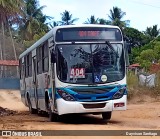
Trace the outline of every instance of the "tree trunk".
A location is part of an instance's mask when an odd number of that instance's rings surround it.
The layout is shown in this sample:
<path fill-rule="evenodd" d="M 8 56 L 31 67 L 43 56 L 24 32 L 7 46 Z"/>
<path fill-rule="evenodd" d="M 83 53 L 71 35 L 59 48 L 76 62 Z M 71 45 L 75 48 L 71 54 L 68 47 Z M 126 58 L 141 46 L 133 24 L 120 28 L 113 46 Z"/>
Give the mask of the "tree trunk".
<path fill-rule="evenodd" d="M 17 56 L 14 42 L 12 34 L 10 27 L 9 25 L 9 31 L 12 43 L 14 54 L 16 62 L 17 60 Z M 19 74 L 18 70 L 19 72 L 18 66 L 16 66 L 17 70 L 17 78 Z"/>
<path fill-rule="evenodd" d="M 2 60 L 5 60 L 6 59 L 5 52 L 5 38 L 4 27 L 4 23 L 3 22 L 1 23 L 2 27 L 2 48 L 1 46 L 2 50 Z M 2 66 L 2 70 L 3 68 L 2 73 L 2 77 L 5 77 L 5 74 L 6 66 Z"/>
<path fill-rule="evenodd" d="M 1 40 L 0 42 L 0 60 L 3 60 L 3 56 L 2 47 Z M 0 78 L 2 78 L 3 74 L 3 66 L 1 64 L 0 68 L 1 67 L 0 71 L 1 69 L 0 74 Z"/>

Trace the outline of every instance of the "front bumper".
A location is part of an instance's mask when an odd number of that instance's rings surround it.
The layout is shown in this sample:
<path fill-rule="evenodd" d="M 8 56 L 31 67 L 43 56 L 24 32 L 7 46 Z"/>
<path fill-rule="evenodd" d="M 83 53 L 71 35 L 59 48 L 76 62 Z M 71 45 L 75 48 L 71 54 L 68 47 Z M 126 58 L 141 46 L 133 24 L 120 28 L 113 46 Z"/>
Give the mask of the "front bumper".
<path fill-rule="evenodd" d="M 64 99 L 60 98 L 56 100 L 57 106 L 57 110 L 59 115 L 67 114 L 72 113 L 87 113 L 104 112 L 116 110 L 126 110 L 127 99 L 127 95 L 125 95 L 121 98 L 116 100 L 112 100 L 100 102 L 86 102 L 70 101 L 65 101 Z M 86 108 L 84 107 L 85 103 L 86 105 L 89 104 L 89 105 L 91 104 L 95 105 L 93 104 L 102 104 L 103 102 L 104 106 L 105 107 L 99 108 Z M 124 106 L 116 107 L 113 105 L 116 103 L 124 103 Z"/>

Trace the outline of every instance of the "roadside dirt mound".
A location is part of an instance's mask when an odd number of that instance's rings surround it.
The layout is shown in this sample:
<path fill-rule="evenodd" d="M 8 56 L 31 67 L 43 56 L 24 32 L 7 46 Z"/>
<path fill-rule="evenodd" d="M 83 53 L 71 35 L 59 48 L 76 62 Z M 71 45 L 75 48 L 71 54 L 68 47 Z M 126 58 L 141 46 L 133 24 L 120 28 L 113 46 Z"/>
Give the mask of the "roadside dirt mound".
<path fill-rule="evenodd" d="M 16 113 L 16 111 L 10 110 L 6 108 L 0 107 L 0 116 L 5 116 L 12 115 Z"/>
<path fill-rule="evenodd" d="M 10 110 L 19 111 L 17 112 L 21 111 L 25 111 L 27 110 L 28 112 L 28 108 L 26 107 L 25 106 L 21 101 L 20 91 L 18 90 L 0 90 L 0 106 L 4 108 L 6 108 Z"/>
<path fill-rule="evenodd" d="M 141 87 L 137 88 L 136 87 L 134 88 L 130 88 L 128 91 L 128 103 L 131 104 L 138 104 L 136 103 L 140 104 L 143 103 L 147 103 L 160 102 L 160 94 L 158 89 L 156 88 L 149 88 L 143 87 L 139 88 Z"/>

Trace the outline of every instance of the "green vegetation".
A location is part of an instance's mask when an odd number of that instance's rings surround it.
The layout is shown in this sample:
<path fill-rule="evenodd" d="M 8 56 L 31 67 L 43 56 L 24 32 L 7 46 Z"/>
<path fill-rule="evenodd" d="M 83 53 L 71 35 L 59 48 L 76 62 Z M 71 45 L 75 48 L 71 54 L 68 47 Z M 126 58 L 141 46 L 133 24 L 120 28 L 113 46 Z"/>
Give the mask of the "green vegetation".
<path fill-rule="evenodd" d="M 140 63 L 142 67 L 144 67 L 146 70 L 147 71 L 152 63 L 159 63 L 160 61 L 160 37 L 157 37 L 157 38 L 151 41 L 147 44 L 143 46 L 139 47 L 136 47 L 132 48 L 132 54 L 130 56 L 130 60 L 134 63 Z"/>
<path fill-rule="evenodd" d="M 0 60 L 11 59 L 17 59 L 18 55 L 25 49 L 29 47 L 51 29 L 56 26 L 68 25 L 75 24 L 79 18 L 73 18 L 73 15 L 67 10 L 61 13 L 60 12 L 61 17 L 61 21 L 53 21 L 54 18 L 46 15 L 41 11 L 47 7 L 43 6 L 40 6 L 38 0 L 0 0 Z M 126 14 L 123 10 L 118 7 L 111 7 L 111 9 L 103 14 L 108 15 L 105 19 L 100 17 L 96 17 L 92 15 L 84 21 L 84 24 L 95 24 L 114 25 L 119 26 L 122 30 L 124 37 L 125 41 L 130 45 L 132 49 L 131 53 L 129 57 L 130 64 L 138 63 L 147 71 L 148 71 L 152 63 L 160 63 L 160 43 L 159 30 L 157 25 L 153 25 L 152 27 L 147 27 L 145 31 L 142 32 L 134 28 L 129 26 L 130 20 L 123 20 Z M 133 96 L 133 94 L 140 94 L 145 92 L 154 92 L 155 96 L 159 95 L 160 85 L 160 73 L 157 73 L 157 85 L 154 89 L 150 89 L 142 87 L 139 87 L 138 82 L 138 77 L 131 72 L 129 72 L 127 77 L 127 81 L 129 90 L 129 98 Z M 14 49 L 9 49 L 12 47 Z M 14 56 L 12 55 L 14 51 Z"/>
<path fill-rule="evenodd" d="M 36 41 L 40 38 L 52 28 L 59 25 L 68 25 L 75 24 L 79 18 L 73 18 L 73 15 L 67 10 L 61 13 L 60 12 L 61 17 L 61 21 L 53 21 L 53 18 L 43 14 L 42 10 L 47 7 L 43 6 L 40 6 L 38 0 L 0 0 L 0 25 L 1 31 L 0 31 L 2 38 L 10 34 L 15 55 L 16 60 L 17 58 L 15 48 L 15 41 L 19 42 L 25 48 L 29 47 Z M 121 28 L 124 35 L 124 38 L 132 48 L 132 52 L 129 56 L 130 64 L 135 63 L 139 63 L 147 71 L 152 63 L 156 63 L 160 62 L 160 43 L 159 30 L 157 25 L 153 25 L 152 27 L 147 27 L 145 31 L 142 32 L 132 27 L 128 27 L 130 22 L 129 20 L 123 20 L 126 14 L 123 10 L 118 7 L 112 7 L 108 12 L 106 19 L 92 15 L 83 23 L 88 24 L 96 24 L 115 25 Z M 6 59 L 4 53 L 6 52 L 5 47 L 5 41 L 2 41 L 0 45 L 1 54 L 1 59 Z M 6 39 L 1 39 L 4 40 Z"/>
<path fill-rule="evenodd" d="M 156 86 L 153 88 L 146 87 L 144 86 L 140 86 L 139 83 L 138 79 L 138 75 L 136 75 L 132 72 L 130 72 L 132 71 L 128 72 L 127 77 L 128 93 L 128 98 L 129 100 L 134 98 L 135 97 L 140 99 L 142 96 L 147 95 L 145 96 L 150 96 L 151 98 L 155 98 L 156 100 L 159 99 L 160 93 L 160 73 L 159 71 L 156 75 L 156 81 L 155 79 Z M 144 99 L 143 101 L 145 101 Z"/>
<path fill-rule="evenodd" d="M 117 7 L 113 7 L 113 9 L 110 9 L 110 14 L 108 15 L 109 19 L 109 20 L 113 26 L 114 25 L 118 26 L 122 29 L 124 27 L 128 26 L 130 21 L 128 20 L 122 21 L 122 18 L 127 14 L 121 10 L 121 9 Z"/>
<path fill-rule="evenodd" d="M 62 13 L 61 14 L 61 21 L 59 21 L 60 25 L 71 25 L 76 21 L 79 19 L 77 18 L 72 19 L 72 14 L 70 14 L 70 12 L 66 10 Z"/>

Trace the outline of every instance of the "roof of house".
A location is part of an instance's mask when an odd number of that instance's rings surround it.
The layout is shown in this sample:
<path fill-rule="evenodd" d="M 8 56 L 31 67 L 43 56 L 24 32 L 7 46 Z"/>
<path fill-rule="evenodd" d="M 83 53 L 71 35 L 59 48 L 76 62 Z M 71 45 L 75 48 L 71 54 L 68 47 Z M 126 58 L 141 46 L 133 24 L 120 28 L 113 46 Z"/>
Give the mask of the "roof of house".
<path fill-rule="evenodd" d="M 160 72 L 160 64 L 158 63 L 153 63 L 150 67 L 150 71 L 154 73 L 158 72 L 159 70 Z"/>
<path fill-rule="evenodd" d="M 19 66 L 19 61 L 17 60 L 0 60 L 0 67 L 1 65 L 6 66 Z"/>
<path fill-rule="evenodd" d="M 137 63 L 130 65 L 129 68 L 134 68 L 139 67 L 141 66 Z"/>

